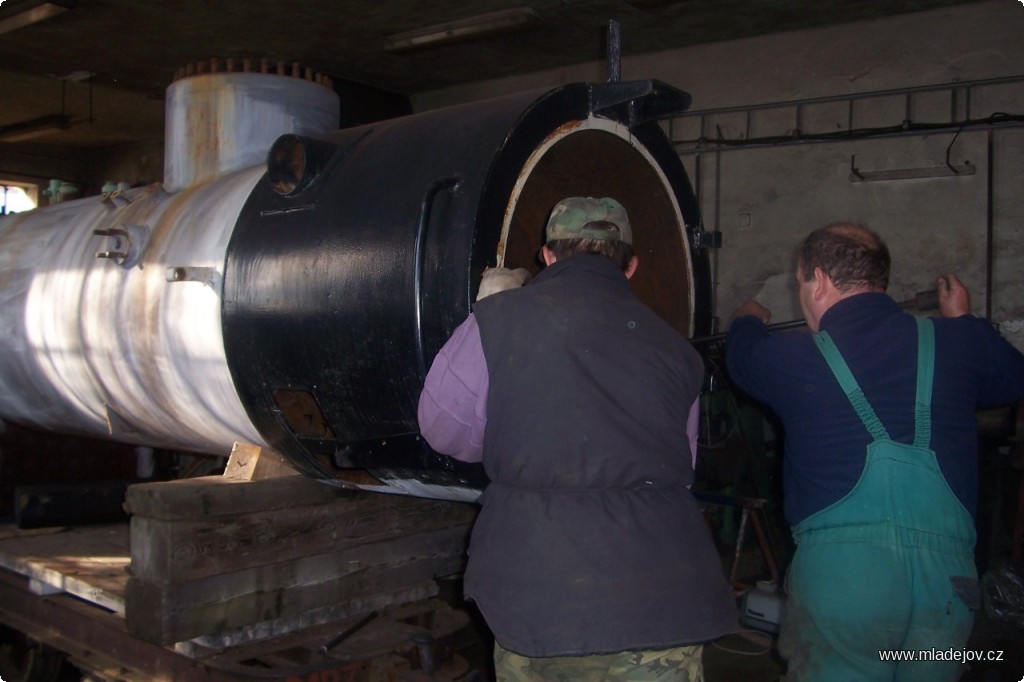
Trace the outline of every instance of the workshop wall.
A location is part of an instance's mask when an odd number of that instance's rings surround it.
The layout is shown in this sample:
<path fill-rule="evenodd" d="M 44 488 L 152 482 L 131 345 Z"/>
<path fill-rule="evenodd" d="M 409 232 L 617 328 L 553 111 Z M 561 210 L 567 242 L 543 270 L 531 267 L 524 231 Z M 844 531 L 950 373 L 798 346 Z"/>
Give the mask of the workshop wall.
<path fill-rule="evenodd" d="M 890 292 L 900 301 L 933 287 L 938 274 L 955 271 L 971 290 L 973 313 L 991 318 L 1014 344 L 1024 349 L 1024 201 L 1024 119 L 989 127 L 983 120 L 997 113 L 1020 118 L 1024 111 L 1024 7 L 1019 0 L 994 0 L 877 20 L 693 47 L 622 59 L 621 79 L 660 79 L 693 94 L 693 103 L 688 114 L 665 122 L 698 192 L 706 229 L 722 232 L 723 246 L 715 256 L 715 311 L 725 329 L 736 306 L 754 296 L 773 311 L 773 323 L 800 318 L 792 269 L 792 251 L 807 231 L 834 221 L 856 221 L 875 229 L 887 240 L 895 258 Z M 416 110 L 581 80 L 606 81 L 605 62 L 592 62 L 558 70 L 438 90 L 414 98 Z M 899 136 L 859 135 L 854 140 L 796 143 L 795 129 L 803 140 L 828 133 L 900 127 L 905 121 L 936 126 Z M 801 107 L 765 107 L 770 104 L 798 101 Z M 629 35 L 622 35 L 623 50 L 628 53 Z M 700 113 L 735 107 L 743 111 Z M 719 135 L 729 144 L 714 144 Z"/>

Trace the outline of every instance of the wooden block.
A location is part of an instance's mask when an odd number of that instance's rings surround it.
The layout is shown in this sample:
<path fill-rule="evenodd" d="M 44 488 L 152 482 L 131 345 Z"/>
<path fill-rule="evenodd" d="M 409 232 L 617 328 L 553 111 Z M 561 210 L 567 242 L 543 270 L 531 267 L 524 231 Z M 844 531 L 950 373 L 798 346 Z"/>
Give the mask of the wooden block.
<path fill-rule="evenodd" d="M 346 548 L 342 551 L 312 556 L 184 582 L 164 583 L 137 577 L 129 579 L 125 598 L 126 622 L 129 632 L 147 641 L 168 644 L 260 622 L 290 617 L 349 602 L 355 603 L 372 595 L 401 592 L 439 577 L 462 572 L 468 527 L 459 526 Z"/>
<path fill-rule="evenodd" d="M 181 582 L 319 554 L 335 552 L 388 539 L 398 542 L 407 535 L 451 527 L 468 528 L 478 512 L 472 504 L 372 493 L 366 493 L 324 504 L 200 520 L 165 520 L 134 516 L 131 520 L 132 573 L 138 577 L 165 582 Z"/>
<path fill-rule="evenodd" d="M 321 482 L 305 476 L 291 476 L 251 481 L 240 481 L 220 476 L 201 477 L 162 482 L 134 484 L 128 487 L 125 498 L 129 514 L 162 519 L 199 519 L 289 508 L 299 505 L 310 505 L 340 500 L 359 492 Z"/>
<path fill-rule="evenodd" d="M 298 471 L 280 454 L 249 443 L 235 442 L 224 471 L 223 476 L 231 480 L 246 481 L 300 475 Z"/>

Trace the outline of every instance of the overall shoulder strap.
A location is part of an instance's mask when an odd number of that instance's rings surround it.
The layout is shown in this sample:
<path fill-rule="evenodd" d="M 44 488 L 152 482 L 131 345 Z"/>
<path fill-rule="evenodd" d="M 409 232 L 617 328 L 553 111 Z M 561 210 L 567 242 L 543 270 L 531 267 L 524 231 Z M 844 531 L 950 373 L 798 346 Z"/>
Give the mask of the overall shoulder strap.
<path fill-rule="evenodd" d="M 930 445 L 931 429 L 931 403 L 934 372 L 934 328 L 930 319 L 917 317 L 918 339 L 917 385 L 915 403 L 915 433 L 914 446 L 926 448 Z"/>
<path fill-rule="evenodd" d="M 817 346 L 864 425 L 875 440 L 889 438 L 887 431 L 881 423 L 846 363 L 828 333 L 823 331 L 817 333 L 812 336 Z"/>

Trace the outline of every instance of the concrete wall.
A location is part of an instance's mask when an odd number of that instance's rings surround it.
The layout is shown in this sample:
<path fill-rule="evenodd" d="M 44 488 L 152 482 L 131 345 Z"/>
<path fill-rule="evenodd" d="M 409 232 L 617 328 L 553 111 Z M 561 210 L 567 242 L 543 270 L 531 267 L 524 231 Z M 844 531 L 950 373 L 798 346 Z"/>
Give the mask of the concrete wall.
<path fill-rule="evenodd" d="M 988 126 L 945 126 L 928 133 L 896 137 L 868 137 L 852 141 L 730 147 L 698 146 L 702 112 L 725 107 L 748 107 L 816 98 L 856 97 L 852 119 L 848 100 L 801 106 L 799 124 L 794 107 L 703 117 L 704 134 L 738 140 L 790 134 L 797 125 L 804 134 L 898 126 L 905 120 L 938 124 L 983 119 L 996 112 L 1024 116 L 1024 82 L 974 84 L 968 93 L 967 83 L 1024 76 L 1024 7 L 1019 0 L 994 0 L 873 21 L 713 44 L 622 59 L 622 79 L 661 79 L 694 95 L 689 115 L 664 122 L 699 193 L 706 228 L 721 230 L 724 244 L 716 256 L 715 306 L 724 328 L 737 304 L 754 296 L 773 311 L 773 322 L 800 318 L 791 267 L 793 249 L 808 231 L 832 221 L 857 221 L 875 229 L 888 241 L 895 260 L 890 292 L 900 301 L 932 287 L 936 275 L 956 271 L 971 290 L 974 314 L 991 316 L 1011 342 L 1024 349 L 1024 128 L 1008 125 L 989 132 Z M 547 72 L 468 85 L 427 93 L 414 99 L 414 108 L 420 110 L 532 88 L 606 79 L 604 63 L 597 61 Z M 851 165 L 865 172 L 946 167 L 947 151 L 950 164 L 974 172 L 958 176 L 851 182 Z M 896 90 L 893 96 L 861 98 L 864 94 Z M 938 86 L 934 92 L 900 93 L 924 86 Z M 628 53 L 629 35 L 622 35 Z"/>

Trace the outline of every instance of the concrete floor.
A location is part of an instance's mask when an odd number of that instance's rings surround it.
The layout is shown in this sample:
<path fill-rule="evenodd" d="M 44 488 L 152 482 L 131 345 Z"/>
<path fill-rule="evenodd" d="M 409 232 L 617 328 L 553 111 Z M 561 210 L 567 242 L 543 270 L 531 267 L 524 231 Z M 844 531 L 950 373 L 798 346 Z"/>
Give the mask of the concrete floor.
<path fill-rule="evenodd" d="M 785 663 L 777 652 L 777 638 L 754 633 L 749 635 L 732 635 L 707 645 L 704 652 L 705 682 L 777 682 L 785 672 Z M 979 616 L 967 646 L 968 650 L 1002 652 L 1002 661 L 968 664 L 958 682 L 1019 682 L 1024 675 L 1024 629 Z M 483 675 L 477 682 L 493 682 L 494 677 L 490 667 L 490 646 L 481 644 L 469 652 L 459 652 L 469 658 L 472 666 Z"/>
<path fill-rule="evenodd" d="M 738 636 L 731 636 L 706 646 L 704 657 L 706 682 L 773 682 L 781 678 L 785 671 L 785 663 L 778 655 L 776 637 L 770 640 L 771 649 L 766 652 L 764 642 L 753 643 Z M 973 651 L 1000 652 L 1003 660 L 971 663 L 964 670 L 959 682 L 1019 682 L 1024 676 L 1024 629 L 1005 622 L 996 621 L 982 615 L 977 617 L 973 631 L 966 648 Z"/>
<path fill-rule="evenodd" d="M 783 660 L 779 657 L 776 646 L 777 639 L 769 635 L 752 631 L 740 634 L 728 636 L 705 646 L 704 661 L 706 682 L 772 682 L 779 680 L 785 669 Z"/>

